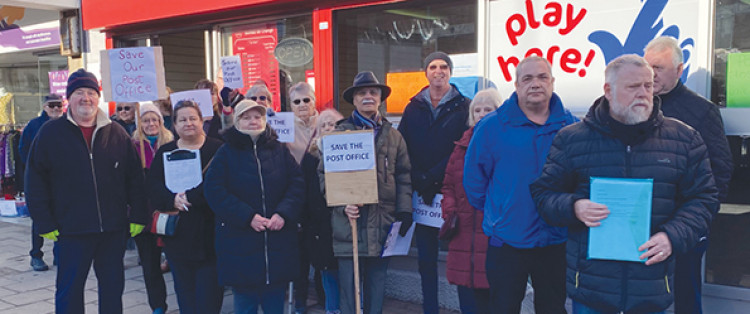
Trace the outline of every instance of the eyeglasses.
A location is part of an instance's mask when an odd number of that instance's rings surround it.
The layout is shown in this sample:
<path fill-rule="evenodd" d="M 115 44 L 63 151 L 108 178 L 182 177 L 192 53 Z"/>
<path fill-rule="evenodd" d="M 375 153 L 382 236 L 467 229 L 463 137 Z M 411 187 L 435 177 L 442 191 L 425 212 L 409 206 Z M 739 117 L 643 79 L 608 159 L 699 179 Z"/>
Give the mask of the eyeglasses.
<path fill-rule="evenodd" d="M 265 96 L 252 96 L 248 98 L 252 99 L 250 100 L 256 101 L 258 100 L 265 101 L 269 98 Z"/>
<path fill-rule="evenodd" d="M 117 106 L 116 109 L 116 111 L 129 111 L 133 108 L 130 106 Z"/>
<path fill-rule="evenodd" d="M 302 102 L 306 103 L 310 103 L 311 101 L 311 99 L 306 97 L 307 98 L 300 99 L 296 99 L 292 101 L 295 105 L 299 105 Z"/>
<path fill-rule="evenodd" d="M 46 104 L 46 106 L 53 109 L 56 108 L 62 108 L 62 103 L 56 102 L 52 103 L 50 103 Z"/>

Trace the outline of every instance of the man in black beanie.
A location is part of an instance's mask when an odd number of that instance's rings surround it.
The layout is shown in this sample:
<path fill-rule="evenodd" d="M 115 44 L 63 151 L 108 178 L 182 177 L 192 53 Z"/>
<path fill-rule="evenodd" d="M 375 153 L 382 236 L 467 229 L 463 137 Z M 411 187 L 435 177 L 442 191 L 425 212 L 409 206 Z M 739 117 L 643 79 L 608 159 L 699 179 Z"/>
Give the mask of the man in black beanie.
<path fill-rule="evenodd" d="M 421 197 L 425 204 L 432 205 L 436 195 L 440 192 L 448 160 L 454 148 L 454 142 L 460 139 L 467 128 L 468 110 L 471 99 L 461 94 L 456 86 L 450 83 L 453 66 L 452 61 L 446 53 L 438 51 L 430 54 L 424 60 L 425 73 L 430 85 L 425 87 L 411 99 L 405 109 L 398 128 L 406 141 L 410 160 L 412 164 L 411 173 L 413 191 L 417 192 L 414 197 Z M 419 268 L 422 284 L 424 313 L 430 314 L 439 312 L 437 282 L 438 228 L 417 224 L 415 232 L 419 258 Z"/>
<path fill-rule="evenodd" d="M 28 158 L 25 185 L 28 206 L 37 232 L 43 237 L 58 243 L 58 264 L 55 299 L 56 313 L 84 313 L 84 289 L 88 273 L 92 263 L 98 280 L 99 313 L 123 313 L 122 296 L 124 285 L 124 270 L 123 261 L 126 239 L 141 232 L 148 221 L 148 217 L 141 164 L 129 136 L 122 127 L 111 122 L 105 113 L 99 109 L 100 95 L 98 81 L 93 73 L 80 69 L 69 76 L 66 94 L 69 101 L 69 111 L 59 119 L 49 121 L 41 128 L 32 144 Z"/>

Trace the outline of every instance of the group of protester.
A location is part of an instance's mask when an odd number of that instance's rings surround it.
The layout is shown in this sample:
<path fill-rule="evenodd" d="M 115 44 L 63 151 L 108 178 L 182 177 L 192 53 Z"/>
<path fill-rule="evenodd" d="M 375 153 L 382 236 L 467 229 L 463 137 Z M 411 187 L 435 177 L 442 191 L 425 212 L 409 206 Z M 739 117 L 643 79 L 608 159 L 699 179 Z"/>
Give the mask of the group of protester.
<path fill-rule="evenodd" d="M 496 89 L 479 90 L 472 101 L 450 83 L 453 65 L 447 53 L 433 52 L 423 62 L 429 85 L 415 95 L 405 109 L 397 129 L 381 114 L 381 105 L 392 91 L 370 72 L 359 72 L 342 97 L 356 108 L 347 119 L 331 108 L 318 113 L 313 88 L 304 82 L 290 87 L 289 98 L 295 117 L 295 142 L 283 144 L 267 122 L 273 97 L 266 86 L 256 83 L 245 96 L 202 79 L 195 87 L 210 89 L 214 100 L 213 117 L 205 119 L 197 103 L 183 100 L 163 111 L 151 101 L 117 109 L 139 113 L 131 136 L 128 124 L 116 125 L 99 108 L 99 87 L 95 75 L 82 69 L 70 75 L 67 90 L 69 109 L 63 117 L 44 123 L 29 148 L 25 188 L 36 235 L 56 241 L 58 266 L 55 304 L 57 313 L 83 313 L 83 288 L 92 262 L 99 282 L 99 312 L 122 313 L 123 258 L 127 236 L 136 238 L 152 310 L 158 314 L 167 310 L 164 282 L 159 269 L 159 241 L 163 241 L 181 313 L 219 313 L 225 287 L 233 288 L 235 313 L 282 313 L 287 283 L 295 282 L 297 310 L 304 313 L 310 264 L 320 273 L 327 313 L 355 313 L 354 254 L 359 257 L 364 313 L 382 313 L 389 257 L 381 257 L 386 236 L 394 221 L 402 221 L 401 236 L 412 226 L 412 197 L 431 205 L 437 195 L 442 195 L 443 229 L 417 224 L 415 231 L 424 313 L 438 313 L 438 236 L 448 241 L 447 280 L 457 286 L 462 313 L 519 313 L 529 277 L 534 290 L 534 302 L 537 313 L 565 313 L 566 294 L 573 300 L 573 313 L 660 313 L 675 301 L 676 313 L 700 312 L 700 264 L 711 220 L 725 194 L 733 165 L 717 107 L 681 84 L 682 52 L 674 39 L 662 36 L 647 46 L 644 58 L 625 54 L 607 64 L 603 96 L 596 100 L 581 122 L 566 109 L 563 101 L 554 91 L 554 78 L 548 60 L 533 56 L 523 59 L 516 67 L 515 91 L 504 102 Z M 611 214 L 607 206 L 590 201 L 590 177 L 651 178 L 654 182 L 650 239 L 639 247 L 642 263 L 587 258 L 589 232 Z M 378 203 L 327 207 L 320 137 L 333 131 L 372 130 L 374 137 Z M 176 193 L 165 186 L 164 155 L 176 150 L 199 150 L 203 182 L 193 189 Z M 145 230 L 154 211 L 180 216 L 174 235 L 159 238 Z M 357 231 L 358 252 L 353 252 L 352 229 Z M 165 113 L 171 113 L 173 136 L 165 121 Z"/>

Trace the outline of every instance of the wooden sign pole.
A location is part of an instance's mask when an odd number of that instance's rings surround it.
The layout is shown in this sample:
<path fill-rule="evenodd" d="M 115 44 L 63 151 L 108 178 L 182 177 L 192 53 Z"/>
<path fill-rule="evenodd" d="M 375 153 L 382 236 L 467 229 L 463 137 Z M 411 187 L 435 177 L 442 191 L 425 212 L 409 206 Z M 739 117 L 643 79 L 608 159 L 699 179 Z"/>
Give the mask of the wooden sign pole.
<path fill-rule="evenodd" d="M 353 260 L 355 295 L 355 306 L 357 314 L 361 314 L 360 286 L 358 252 L 358 235 L 357 230 L 356 219 L 349 219 L 352 231 L 353 251 Z"/>

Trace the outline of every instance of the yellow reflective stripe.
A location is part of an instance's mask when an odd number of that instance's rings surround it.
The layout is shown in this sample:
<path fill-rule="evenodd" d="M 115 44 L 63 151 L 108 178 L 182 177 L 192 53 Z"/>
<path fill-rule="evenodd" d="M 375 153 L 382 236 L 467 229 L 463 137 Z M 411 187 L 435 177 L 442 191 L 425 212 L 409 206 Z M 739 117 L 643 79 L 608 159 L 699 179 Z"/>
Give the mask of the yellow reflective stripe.
<path fill-rule="evenodd" d="M 575 283 L 575 287 L 578 288 L 579 284 L 579 271 L 576 272 Z"/>
<path fill-rule="evenodd" d="M 669 276 L 665 275 L 665 279 L 666 289 L 668 293 L 671 293 L 669 287 L 668 277 Z"/>

